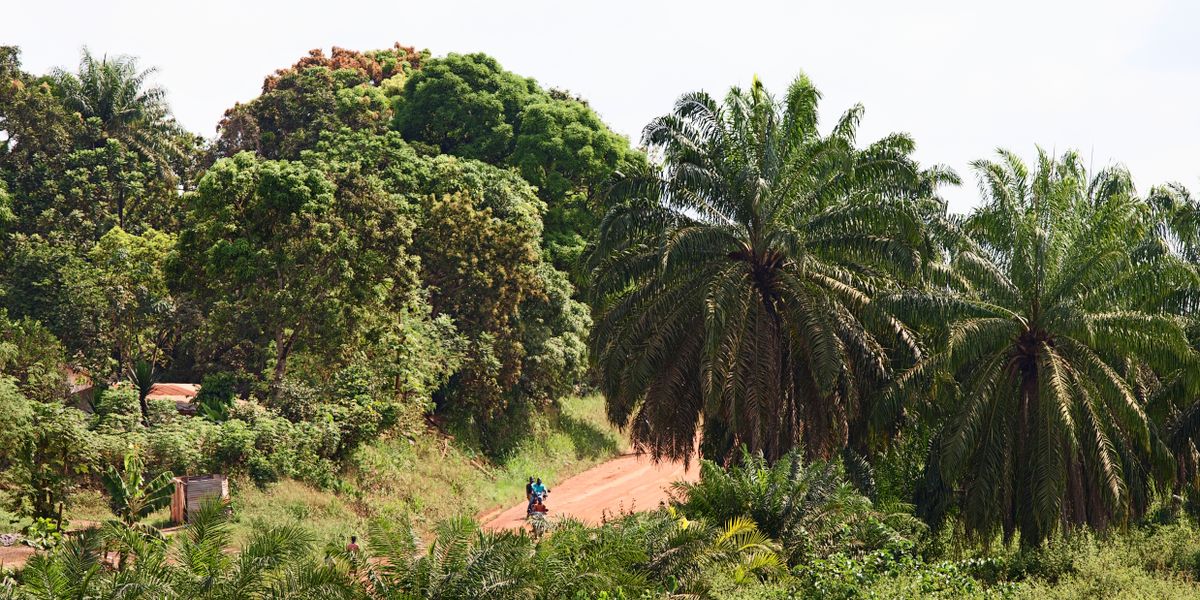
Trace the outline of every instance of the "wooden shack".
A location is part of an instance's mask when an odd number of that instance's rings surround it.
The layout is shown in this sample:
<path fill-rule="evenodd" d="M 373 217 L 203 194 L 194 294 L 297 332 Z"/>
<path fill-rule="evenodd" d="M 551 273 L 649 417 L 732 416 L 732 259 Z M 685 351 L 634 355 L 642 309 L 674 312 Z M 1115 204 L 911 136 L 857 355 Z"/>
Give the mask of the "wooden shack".
<path fill-rule="evenodd" d="M 171 502 L 171 520 L 178 525 L 187 522 L 189 515 L 198 510 L 207 501 L 217 500 L 227 503 L 229 499 L 229 486 L 227 477 L 223 475 L 209 475 L 178 477 L 174 478 L 175 488 Z"/>

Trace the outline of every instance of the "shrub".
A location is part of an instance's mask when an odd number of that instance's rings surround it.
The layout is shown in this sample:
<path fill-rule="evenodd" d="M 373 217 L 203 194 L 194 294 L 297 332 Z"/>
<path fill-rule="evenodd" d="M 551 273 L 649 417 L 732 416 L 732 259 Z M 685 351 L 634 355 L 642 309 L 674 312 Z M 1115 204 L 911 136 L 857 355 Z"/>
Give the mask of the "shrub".
<path fill-rule="evenodd" d="M 383 430 L 394 424 L 397 412 L 394 403 L 382 393 L 372 372 L 364 366 L 352 365 L 335 374 L 329 392 L 330 402 L 320 408 L 340 429 L 340 442 L 336 454 L 338 458 L 349 456 L 359 445 L 376 437 Z"/>
<path fill-rule="evenodd" d="M 153 427 L 157 427 L 175 422 L 180 418 L 179 411 L 175 401 L 163 398 L 148 399 L 148 422 Z"/>
<path fill-rule="evenodd" d="M 12 452 L 10 463 L 0 476 L 0 484 L 7 489 L 9 507 L 16 513 L 36 517 L 51 517 L 56 515 L 63 506 L 69 504 L 70 497 L 95 470 L 97 459 L 94 435 L 86 427 L 83 412 L 56 404 L 29 402 L 29 427 L 19 438 Z"/>
<path fill-rule="evenodd" d="M 211 447 L 211 457 L 214 462 L 214 466 L 222 466 L 236 469 L 243 466 L 255 450 L 254 446 L 256 434 L 245 422 L 237 419 L 231 419 L 220 424 L 209 440 Z"/>
<path fill-rule="evenodd" d="M 201 419 L 193 419 L 182 418 L 165 425 L 149 428 L 146 433 L 143 450 L 147 463 L 147 468 L 153 471 L 170 471 L 180 475 L 198 475 L 212 471 L 218 464 L 209 452 L 213 445 L 209 440 L 217 434 L 218 426 Z"/>
<path fill-rule="evenodd" d="M 907 512 L 883 512 L 847 482 L 839 464 L 818 462 L 805 465 L 799 454 L 794 452 L 769 466 L 762 457 L 743 452 L 741 464 L 724 469 L 709 461 L 702 462 L 700 482 L 675 484 L 681 498 L 675 505 L 690 517 L 720 524 L 743 516 L 752 519 L 763 532 L 782 543 L 792 564 L 837 553 L 860 554 L 881 551 L 895 555 L 914 552 L 923 540 L 924 526 Z"/>
<path fill-rule="evenodd" d="M 211 421 L 218 422 L 224 421 L 229 418 L 229 411 L 233 405 L 236 394 L 237 379 L 234 374 L 226 372 L 220 372 L 205 376 L 201 383 L 200 390 L 191 402 L 197 409 L 197 414 Z"/>
<path fill-rule="evenodd" d="M 30 318 L 11 319 L 5 310 L 0 307 L 0 374 L 13 377 L 22 394 L 31 400 L 43 402 L 58 402 L 70 391 L 62 365 L 65 361 L 66 352 L 61 342 L 41 323 Z"/>
<path fill-rule="evenodd" d="M 266 396 L 267 406 L 292 422 L 311 421 L 316 418 L 321 402 L 321 392 L 315 387 L 292 376 L 288 376 L 282 383 L 278 394 Z"/>
<path fill-rule="evenodd" d="M 141 413 L 137 390 L 131 388 L 127 386 L 114 386 L 114 387 L 98 390 L 93 403 L 95 424 L 93 428 L 110 432 L 126 432 L 135 431 L 141 427 Z"/>

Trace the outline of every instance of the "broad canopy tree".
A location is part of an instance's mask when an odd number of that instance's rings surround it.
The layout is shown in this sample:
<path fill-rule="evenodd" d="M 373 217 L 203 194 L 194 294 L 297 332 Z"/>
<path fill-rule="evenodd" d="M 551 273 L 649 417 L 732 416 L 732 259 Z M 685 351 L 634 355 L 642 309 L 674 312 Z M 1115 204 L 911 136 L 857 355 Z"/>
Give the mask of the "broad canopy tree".
<path fill-rule="evenodd" d="M 159 372 L 167 363 L 181 327 L 177 319 L 177 305 L 169 289 L 165 274 L 166 264 L 177 243 L 174 236 L 148 229 L 141 235 L 133 235 L 117 227 L 108 231 L 88 254 L 96 288 L 102 290 L 106 301 L 103 317 L 107 325 L 101 335 L 101 341 L 110 352 L 117 373 L 93 371 L 92 376 L 106 379 L 113 374 L 118 379 L 130 378 L 138 389 L 142 421 L 149 422 L 149 411 L 146 396 Z"/>
<path fill-rule="evenodd" d="M 557 90 L 543 90 L 535 81 L 504 70 L 495 59 L 482 54 L 452 55 L 428 61 L 407 82 L 403 94 L 396 99 L 394 128 L 417 146 L 432 146 L 441 152 L 518 170 L 524 179 L 537 188 L 537 194 L 547 205 L 543 243 L 556 267 L 572 274 L 576 285 L 584 283 L 576 272 L 583 251 L 591 240 L 603 210 L 603 189 L 616 173 L 644 166 L 644 155 L 630 147 L 628 140 L 610 130 L 584 101 Z"/>
<path fill-rule="evenodd" d="M 544 207 L 531 186 L 517 174 L 481 162 L 446 155 L 422 156 L 395 132 L 377 136 L 368 132 L 344 130 L 324 137 L 315 150 L 304 155 L 307 162 L 329 172 L 352 167 L 373 175 L 384 189 L 394 194 L 414 221 L 412 253 L 419 258 L 421 283 L 428 287 L 432 313 L 449 316 L 469 346 L 461 370 L 448 390 L 452 399 L 442 407 L 477 416 L 501 413 L 515 397 L 544 401 L 566 391 L 562 380 L 578 378 L 584 361 L 581 340 L 589 323 L 584 306 L 572 299 L 574 290 L 566 279 L 543 259 L 540 248 Z"/>
<path fill-rule="evenodd" d="M 16 48 L 1 48 L 0 63 L 0 129 L 6 137 L 0 147 L 0 178 L 11 197 L 0 230 L 0 271 L 7 293 L 0 294 L 0 301 L 13 317 L 39 320 L 66 344 L 71 363 L 103 378 L 122 367 L 120 353 L 111 343 L 117 334 L 108 322 L 110 299 L 101 268 L 93 262 L 96 245 L 115 227 L 137 237 L 153 229 L 170 230 L 178 225 L 179 204 L 175 186 L 184 174 L 177 170 L 196 152 L 196 140 L 181 130 L 172 118 L 161 89 L 149 85 L 150 71 L 138 70 L 136 61 L 128 57 L 98 58 L 85 51 L 78 72 L 57 71 L 50 76 L 34 77 L 21 71 Z"/>
<path fill-rule="evenodd" d="M 219 156 L 229 157 L 240 151 L 252 151 L 271 159 L 298 159 L 303 151 L 314 148 L 323 131 L 337 131 L 343 127 L 380 133 L 386 130 L 393 116 L 392 99 L 402 91 L 409 76 L 421 66 L 426 54 L 397 44 L 393 48 L 363 52 L 334 47 L 329 57 L 317 48 L 291 67 L 278 70 L 264 81 L 262 95 L 247 103 L 239 104 L 228 110 L 218 127 L 216 150 Z"/>
<path fill-rule="evenodd" d="M 198 191 L 188 197 L 187 227 L 180 233 L 179 249 L 171 268 L 173 285 L 206 312 L 206 328 L 200 334 L 217 363 L 229 340 L 251 339 L 259 348 L 271 347 L 269 382 L 274 395 L 286 374 L 288 358 L 297 346 L 324 348 L 351 333 L 357 316 L 384 303 L 396 289 L 412 283 L 405 276 L 411 226 L 389 197 L 369 185 L 344 194 L 325 173 L 296 162 L 263 160 L 246 152 L 217 162 L 200 182 Z"/>

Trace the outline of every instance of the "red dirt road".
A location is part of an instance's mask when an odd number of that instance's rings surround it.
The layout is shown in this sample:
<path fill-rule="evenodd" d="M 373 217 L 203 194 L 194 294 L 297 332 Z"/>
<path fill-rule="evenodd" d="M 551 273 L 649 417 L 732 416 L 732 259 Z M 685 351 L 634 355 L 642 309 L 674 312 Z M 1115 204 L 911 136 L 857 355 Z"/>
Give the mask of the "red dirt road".
<path fill-rule="evenodd" d="M 696 481 L 699 477 L 699 461 L 692 461 L 690 468 L 685 469 L 682 463 L 666 463 L 654 464 L 648 456 L 627 454 L 601 464 L 562 482 L 547 482 L 551 492 L 547 500 L 550 517 L 569 516 L 591 524 L 599 524 L 604 513 L 613 514 L 620 512 L 653 510 L 668 499 L 668 490 L 674 481 Z M 507 510 L 491 512 L 480 516 L 483 527 L 489 530 L 518 529 L 525 526 L 526 502 L 521 502 Z"/>

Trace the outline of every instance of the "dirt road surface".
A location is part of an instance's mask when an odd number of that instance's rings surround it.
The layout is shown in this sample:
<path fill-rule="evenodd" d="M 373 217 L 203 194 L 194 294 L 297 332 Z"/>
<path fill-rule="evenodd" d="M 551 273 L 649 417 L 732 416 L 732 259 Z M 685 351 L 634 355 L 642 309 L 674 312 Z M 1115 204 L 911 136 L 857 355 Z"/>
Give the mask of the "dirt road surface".
<path fill-rule="evenodd" d="M 0 573 L 5 569 L 17 569 L 23 567 L 30 557 L 34 555 L 36 551 L 32 548 L 28 546 L 20 544 L 6 547 L 0 546 Z M 100 522 L 84 520 L 75 520 L 68 523 L 67 532 L 75 532 L 100 526 Z"/>
<path fill-rule="evenodd" d="M 694 459 L 686 470 L 682 463 L 666 463 L 654 464 L 649 457 L 627 454 L 601 464 L 562 482 L 547 482 L 551 492 L 546 502 L 551 518 L 567 515 L 591 524 L 598 524 L 606 512 L 611 515 L 621 512 L 653 510 L 668 499 L 668 490 L 674 481 L 696 481 L 699 477 L 699 462 Z M 526 502 L 521 502 L 511 508 L 489 512 L 479 516 L 484 528 L 490 530 L 517 529 L 525 526 Z"/>

